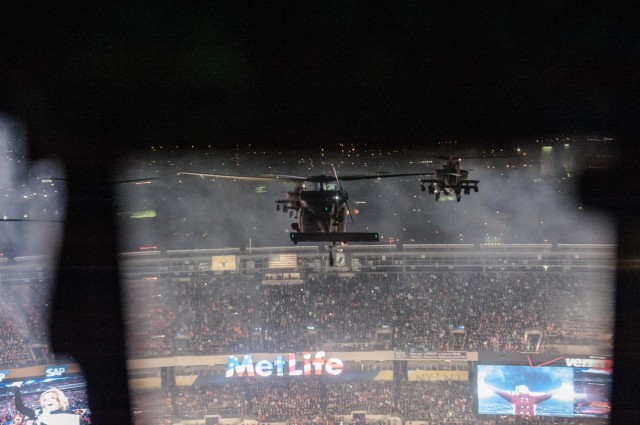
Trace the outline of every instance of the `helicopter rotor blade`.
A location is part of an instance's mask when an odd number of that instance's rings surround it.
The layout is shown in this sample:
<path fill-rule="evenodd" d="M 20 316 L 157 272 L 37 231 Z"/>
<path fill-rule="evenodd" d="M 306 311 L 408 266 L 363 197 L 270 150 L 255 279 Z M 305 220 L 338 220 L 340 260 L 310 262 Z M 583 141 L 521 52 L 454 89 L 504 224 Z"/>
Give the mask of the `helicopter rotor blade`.
<path fill-rule="evenodd" d="M 178 172 L 177 175 L 189 175 L 198 176 L 203 178 L 205 177 L 227 179 L 233 180 L 254 181 L 270 181 L 293 182 L 300 182 L 309 181 L 308 178 L 296 176 L 278 175 L 265 174 L 256 176 L 225 175 L 221 174 L 200 173 L 188 172 Z"/>
<path fill-rule="evenodd" d="M 371 179 L 392 178 L 396 177 L 417 176 L 421 176 L 429 174 L 433 174 L 435 173 L 423 172 L 418 173 L 406 173 L 392 174 L 382 173 L 363 175 L 354 175 L 342 176 L 340 180 L 345 181 L 366 180 Z"/>
<path fill-rule="evenodd" d="M 62 223 L 65 221 L 63 220 L 59 220 L 39 219 L 20 219 L 2 218 L 1 220 L 0 218 L 0 222 L 35 222 L 56 223 Z"/>
<path fill-rule="evenodd" d="M 280 180 L 301 181 L 308 181 L 309 178 L 300 176 L 289 175 L 265 173 L 266 174 L 259 174 L 258 177 L 265 178 L 270 178 L 276 180 Z"/>
<path fill-rule="evenodd" d="M 396 177 L 413 176 L 420 176 L 434 173 L 427 172 L 415 173 L 405 173 L 395 174 L 381 173 L 361 175 L 349 175 L 338 178 L 336 171 L 332 164 L 334 175 L 319 175 L 306 177 L 290 175 L 268 174 L 261 174 L 254 176 L 233 175 L 225 174 L 200 173 L 192 172 L 178 172 L 177 175 L 190 175 L 205 178 L 205 177 L 226 179 L 233 180 L 256 181 L 274 181 L 300 183 L 308 182 L 317 183 L 326 183 L 335 181 L 340 185 L 341 181 L 365 180 Z"/>
<path fill-rule="evenodd" d="M 340 182 L 338 178 L 337 172 L 334 165 L 332 163 L 331 165 L 335 178 L 335 180 L 338 184 L 341 191 L 342 191 L 342 187 Z"/>
<path fill-rule="evenodd" d="M 331 164 L 334 174 L 336 181 L 337 182 L 341 192 L 344 194 L 344 201 L 347 212 L 350 218 L 353 225 L 355 226 L 355 221 L 352 214 L 347 200 L 349 196 L 346 196 L 346 193 L 342 187 L 341 184 L 340 180 L 338 178 L 337 172 L 333 164 Z"/>
<path fill-rule="evenodd" d="M 133 184 L 137 185 L 144 184 L 149 184 L 153 181 L 159 179 L 157 178 L 143 178 L 139 179 L 132 179 L 115 181 L 114 183 L 119 184 Z"/>
<path fill-rule="evenodd" d="M 115 184 L 149 184 L 153 181 L 159 179 L 154 177 L 149 178 L 129 179 L 123 180 L 119 180 L 112 182 Z M 42 181 L 61 181 L 65 182 L 69 179 L 61 177 L 50 177 L 46 178 L 39 179 Z"/>
<path fill-rule="evenodd" d="M 355 226 L 355 221 L 354 219 L 347 201 L 345 199 L 345 204 L 347 211 L 348 214 L 350 218 L 353 225 Z"/>

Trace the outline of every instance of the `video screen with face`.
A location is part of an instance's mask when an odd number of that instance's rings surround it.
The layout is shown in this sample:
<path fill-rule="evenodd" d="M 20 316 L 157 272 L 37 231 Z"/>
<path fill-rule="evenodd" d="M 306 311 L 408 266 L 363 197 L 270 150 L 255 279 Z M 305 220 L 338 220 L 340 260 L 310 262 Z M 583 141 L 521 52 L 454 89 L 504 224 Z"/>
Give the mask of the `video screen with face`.
<path fill-rule="evenodd" d="M 86 382 L 82 374 L 65 374 L 66 369 L 70 369 L 68 365 L 46 366 L 43 375 L 35 376 L 16 376 L 25 370 L 6 370 L 0 371 L 0 412 L 0 422 L 4 425 L 30 425 L 42 423 L 60 425 L 90 425 L 91 419 Z"/>
<path fill-rule="evenodd" d="M 610 412 L 610 397 L 612 377 L 610 360 L 580 358 L 576 359 L 566 356 L 560 356 L 552 362 L 522 365 L 504 364 L 478 364 L 476 379 L 478 414 L 537 416 L 609 418 Z"/>

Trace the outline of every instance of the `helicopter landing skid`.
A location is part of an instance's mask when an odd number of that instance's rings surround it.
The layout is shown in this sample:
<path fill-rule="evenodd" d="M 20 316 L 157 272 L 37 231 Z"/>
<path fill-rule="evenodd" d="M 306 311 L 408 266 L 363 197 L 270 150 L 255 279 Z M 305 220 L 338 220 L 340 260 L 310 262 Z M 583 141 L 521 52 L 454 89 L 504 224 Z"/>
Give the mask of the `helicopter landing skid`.
<path fill-rule="evenodd" d="M 290 239 L 295 245 L 299 242 L 332 242 L 336 243 L 341 242 L 347 243 L 348 242 L 379 242 L 379 233 L 345 232 L 327 232 L 317 233 L 295 232 L 290 232 Z"/>

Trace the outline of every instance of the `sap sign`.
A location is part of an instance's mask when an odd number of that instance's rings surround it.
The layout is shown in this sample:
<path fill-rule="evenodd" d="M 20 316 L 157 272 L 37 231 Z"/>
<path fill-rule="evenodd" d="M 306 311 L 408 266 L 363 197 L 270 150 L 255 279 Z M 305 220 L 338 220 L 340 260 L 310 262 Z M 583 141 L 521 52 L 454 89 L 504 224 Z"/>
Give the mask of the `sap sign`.
<path fill-rule="evenodd" d="M 59 377 L 63 375 L 66 371 L 68 367 L 68 365 L 62 365 L 64 366 L 60 366 L 50 367 L 45 370 L 46 376 L 47 377 L 49 378 L 54 377 Z"/>
<path fill-rule="evenodd" d="M 286 361 L 283 355 L 278 355 L 274 362 L 266 360 L 259 360 L 254 364 L 251 354 L 246 354 L 241 363 L 237 356 L 229 356 L 228 367 L 226 373 L 226 377 L 231 378 L 235 373 L 239 377 L 246 375 L 250 377 L 258 376 L 267 377 L 272 375 L 274 371 L 276 376 L 285 376 L 285 371 L 288 376 L 299 376 L 320 375 L 324 372 L 331 375 L 338 375 L 342 373 L 343 369 L 343 363 L 340 359 L 334 358 L 325 359 L 326 352 L 320 351 L 313 356 L 308 352 L 303 353 L 303 360 L 302 369 L 297 369 L 296 358 L 295 353 L 288 353 Z"/>
<path fill-rule="evenodd" d="M 7 376 L 9 373 L 9 371 L 7 370 L 5 371 L 0 371 L 0 382 L 4 380 Z"/>

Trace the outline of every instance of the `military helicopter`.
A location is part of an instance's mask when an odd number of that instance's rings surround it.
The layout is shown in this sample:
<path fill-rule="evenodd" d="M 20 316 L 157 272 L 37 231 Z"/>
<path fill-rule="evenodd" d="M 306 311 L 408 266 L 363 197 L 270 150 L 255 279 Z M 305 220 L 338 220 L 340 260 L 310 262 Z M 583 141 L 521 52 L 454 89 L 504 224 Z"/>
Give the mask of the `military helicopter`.
<path fill-rule="evenodd" d="M 188 172 L 179 172 L 178 175 L 190 175 L 204 177 L 251 181 L 273 181 L 296 184 L 295 189 L 286 193 L 285 198 L 276 200 L 276 210 L 286 213 L 291 217 L 297 220 L 291 224 L 292 231 L 290 234 L 291 240 L 296 244 L 301 241 L 323 241 L 336 243 L 357 241 L 378 242 L 378 233 L 347 233 L 347 216 L 355 224 L 348 202 L 349 196 L 346 190 L 342 187 L 341 181 L 349 181 L 423 175 L 426 173 L 407 173 L 397 174 L 379 173 L 367 175 L 349 175 L 338 177 L 335 167 L 332 164 L 333 176 L 324 174 L 306 177 L 289 175 L 267 174 L 252 176 L 245 176 Z M 312 190 L 306 189 L 309 183 L 314 185 Z M 330 264 L 333 265 L 333 258 L 330 250 Z"/>
<path fill-rule="evenodd" d="M 456 202 L 460 202 L 462 193 L 469 195 L 471 191 L 478 192 L 478 188 L 479 180 L 468 180 L 469 170 L 461 169 L 461 161 L 463 157 L 439 156 L 437 158 L 446 160 L 441 169 L 435 169 L 435 178 L 425 179 L 421 179 L 421 190 L 424 191 L 428 190 L 428 194 L 435 194 L 436 201 L 447 198 L 448 199 L 455 195 Z M 468 159 L 473 158 L 487 158 L 485 157 L 464 157 Z"/>

